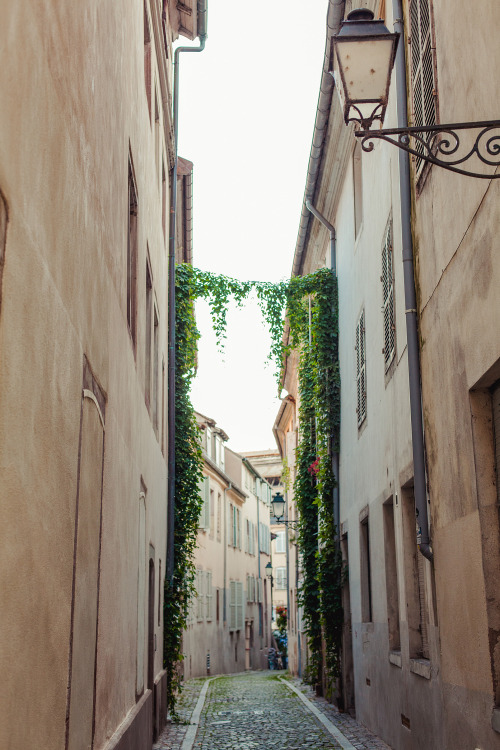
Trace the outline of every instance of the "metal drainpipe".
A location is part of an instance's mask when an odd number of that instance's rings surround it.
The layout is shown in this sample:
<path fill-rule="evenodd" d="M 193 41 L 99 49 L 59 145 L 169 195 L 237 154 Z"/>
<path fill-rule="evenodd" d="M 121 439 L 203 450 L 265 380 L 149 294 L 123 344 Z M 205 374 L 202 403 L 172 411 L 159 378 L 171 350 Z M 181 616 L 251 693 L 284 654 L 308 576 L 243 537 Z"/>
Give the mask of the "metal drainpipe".
<path fill-rule="evenodd" d="M 177 201 L 178 144 L 178 111 L 179 89 L 179 57 L 182 52 L 201 52 L 205 47 L 207 32 L 207 0 L 198 0 L 198 27 L 200 43 L 198 47 L 179 47 L 175 50 L 173 67 L 174 77 L 173 107 L 174 147 L 174 165 L 172 169 L 172 196 L 170 212 L 168 274 L 168 436 L 168 485 L 167 508 L 167 566 L 166 575 L 169 585 L 173 586 L 174 564 L 175 484 L 175 358 L 176 339 L 175 334 L 176 310 L 175 287 L 175 252 Z M 164 0 L 162 19 L 166 24 L 166 8 L 168 0 Z"/>
<path fill-rule="evenodd" d="M 226 592 L 227 588 L 227 504 L 226 493 L 232 489 L 232 484 L 230 481 L 227 488 L 224 488 L 224 541 L 223 564 L 223 624 L 225 624 L 227 620 L 227 596 Z"/>
<path fill-rule="evenodd" d="M 420 551 L 428 560 L 433 561 L 433 554 L 430 542 L 427 507 L 424 443 L 418 331 L 417 326 L 417 307 L 414 274 L 413 248 L 411 222 L 411 189 L 409 155 L 399 149 L 399 164 L 401 207 L 404 285 L 409 378 L 410 405 L 414 472 L 414 492 L 416 512 L 419 529 L 417 533 L 417 543 Z M 406 68 L 404 18 L 401 0 L 393 0 L 394 29 L 401 34 L 401 42 L 398 46 L 395 63 L 396 75 L 398 128 L 408 127 L 407 102 L 407 72 Z"/>
<path fill-rule="evenodd" d="M 334 522 L 336 530 L 336 536 L 335 541 L 338 546 L 340 538 L 340 511 L 339 488 L 339 453 L 332 451 L 332 468 L 336 481 L 336 486 L 333 491 L 333 506 Z M 334 276 L 337 276 L 336 259 L 336 234 L 334 226 L 313 206 L 309 200 L 306 200 L 306 206 L 309 211 L 328 229 L 330 237 L 330 260 L 331 270 Z"/>

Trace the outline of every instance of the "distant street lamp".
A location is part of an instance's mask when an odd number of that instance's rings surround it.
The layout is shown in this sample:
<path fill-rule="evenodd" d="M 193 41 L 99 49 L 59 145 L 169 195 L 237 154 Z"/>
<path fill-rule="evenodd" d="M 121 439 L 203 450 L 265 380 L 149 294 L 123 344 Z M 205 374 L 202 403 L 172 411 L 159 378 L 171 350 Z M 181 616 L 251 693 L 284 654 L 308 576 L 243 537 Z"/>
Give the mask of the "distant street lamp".
<path fill-rule="evenodd" d="M 282 495 L 278 492 L 273 498 L 271 503 L 273 511 L 273 515 L 274 515 L 278 523 L 280 523 L 281 519 L 284 515 L 285 505 L 285 501 Z"/>
<path fill-rule="evenodd" d="M 372 11 L 365 8 L 351 11 L 341 27 L 339 34 L 333 36 L 334 50 L 334 67 L 333 74 L 342 105 L 346 125 L 354 122 L 356 129 L 355 136 L 360 139 L 363 151 L 372 152 L 375 139 L 384 140 L 413 155 L 417 158 L 460 174 L 486 179 L 500 178 L 500 174 L 475 172 L 460 167 L 474 155 L 485 165 L 496 168 L 500 165 L 500 120 L 484 121 L 379 130 L 370 130 L 376 121 L 382 126 L 387 106 L 390 82 L 398 45 L 399 33 L 390 33 L 382 20 L 375 20 Z M 469 136 L 464 147 L 460 140 L 460 131 L 479 130 L 472 143 Z M 405 88 L 401 96 L 407 96 Z"/>
<path fill-rule="evenodd" d="M 271 502 L 272 512 L 276 520 L 276 524 L 281 524 L 288 525 L 292 527 L 296 527 L 298 525 L 298 521 L 284 520 L 285 506 L 285 501 L 282 495 L 278 492 L 273 498 Z"/>
<path fill-rule="evenodd" d="M 267 577 L 270 578 L 271 582 L 271 589 L 273 585 L 273 578 L 272 571 L 273 569 L 271 561 L 270 563 L 269 561 L 265 567 Z"/>

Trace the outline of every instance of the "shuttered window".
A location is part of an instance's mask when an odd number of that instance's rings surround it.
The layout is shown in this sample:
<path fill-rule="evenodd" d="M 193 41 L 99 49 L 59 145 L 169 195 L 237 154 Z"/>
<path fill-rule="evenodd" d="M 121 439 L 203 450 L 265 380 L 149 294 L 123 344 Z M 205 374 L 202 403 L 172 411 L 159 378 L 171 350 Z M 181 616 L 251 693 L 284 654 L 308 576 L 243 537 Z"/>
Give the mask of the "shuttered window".
<path fill-rule="evenodd" d="M 355 347 L 356 353 L 356 375 L 357 397 L 357 423 L 359 428 L 366 418 L 366 357 L 365 334 L 365 311 L 363 310 L 358 320 L 356 327 L 356 343 Z"/>
<path fill-rule="evenodd" d="M 204 476 L 200 483 L 200 495 L 202 500 L 202 504 L 199 522 L 199 528 L 205 530 L 210 529 L 210 497 L 209 478 Z"/>
<path fill-rule="evenodd" d="M 287 568 L 283 567 L 276 568 L 275 581 L 275 586 L 277 590 L 281 590 L 286 589 L 286 569 Z"/>
<path fill-rule="evenodd" d="M 197 569 L 196 574 L 196 589 L 197 593 L 196 606 L 196 618 L 199 622 L 203 620 L 205 616 L 205 589 L 206 581 L 204 571 L 200 569 Z"/>
<path fill-rule="evenodd" d="M 279 531 L 276 533 L 275 546 L 275 553 L 286 553 L 285 536 L 285 531 Z"/>
<path fill-rule="evenodd" d="M 410 0 L 410 34 L 412 85 L 413 122 L 414 127 L 431 126 L 437 123 L 436 90 L 434 78 L 434 66 L 432 44 L 431 13 L 430 0 Z M 417 177 L 420 173 L 424 163 L 421 159 L 417 159 L 416 164 Z M 415 145 L 417 152 L 421 153 L 424 149 L 417 141 Z"/>
<path fill-rule="evenodd" d="M 383 296 L 384 336 L 384 351 L 385 371 L 387 372 L 395 356 L 395 325 L 394 292 L 393 257 L 392 221 L 391 219 L 387 226 L 382 249 L 382 276 L 381 276 Z"/>
<path fill-rule="evenodd" d="M 236 581 L 230 581 L 229 600 L 229 627 L 230 631 L 239 630 L 243 630 L 244 626 L 244 598 L 243 583 Z"/>
<path fill-rule="evenodd" d="M 213 619 L 213 599 L 212 576 L 212 571 L 205 571 L 205 586 L 206 608 L 206 619 L 210 621 Z"/>

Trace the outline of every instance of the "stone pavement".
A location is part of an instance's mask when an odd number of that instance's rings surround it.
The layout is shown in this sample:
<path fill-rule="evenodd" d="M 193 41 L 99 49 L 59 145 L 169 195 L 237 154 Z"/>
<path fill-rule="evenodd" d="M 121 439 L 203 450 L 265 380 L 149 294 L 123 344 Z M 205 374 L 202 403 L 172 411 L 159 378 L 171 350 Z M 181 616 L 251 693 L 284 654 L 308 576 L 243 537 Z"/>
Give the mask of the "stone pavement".
<path fill-rule="evenodd" d="M 211 681 L 201 715 L 192 750 L 275 750 L 278 743 L 280 750 L 298 750 L 302 748 L 313 750 L 389 750 L 387 745 L 348 715 L 339 713 L 335 708 L 322 699 L 317 698 L 312 690 L 297 679 L 287 677 L 290 683 L 313 704 L 310 708 L 283 682 L 277 679 L 285 673 L 275 672 L 254 672 L 217 677 Z M 181 724 L 168 724 L 158 742 L 153 746 L 155 750 L 185 750 L 192 745 L 188 740 L 182 748 L 189 726 L 189 721 L 205 680 L 201 679 L 185 682 L 178 707 Z M 322 725 L 321 720 L 313 714 L 315 708 L 327 726 Z"/>

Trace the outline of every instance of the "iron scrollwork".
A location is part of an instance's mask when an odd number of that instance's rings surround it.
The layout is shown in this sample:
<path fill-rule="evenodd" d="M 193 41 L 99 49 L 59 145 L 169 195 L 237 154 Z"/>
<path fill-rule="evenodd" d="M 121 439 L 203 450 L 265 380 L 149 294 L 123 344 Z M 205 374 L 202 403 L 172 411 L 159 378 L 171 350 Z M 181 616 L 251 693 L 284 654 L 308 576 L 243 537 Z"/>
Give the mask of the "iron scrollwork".
<path fill-rule="evenodd" d="M 446 124 L 434 126 L 418 127 L 410 127 L 402 129 L 388 129 L 376 131 L 358 130 L 355 134 L 361 142 L 362 149 L 367 153 L 374 150 L 374 140 L 383 140 L 394 145 L 421 160 L 439 166 L 456 173 L 483 179 L 500 179 L 500 173 L 475 172 L 459 166 L 474 157 L 487 166 L 496 168 L 500 166 L 500 120 L 472 123 Z M 459 132 L 464 130 L 479 130 L 472 144 L 468 138 L 465 147 Z"/>

